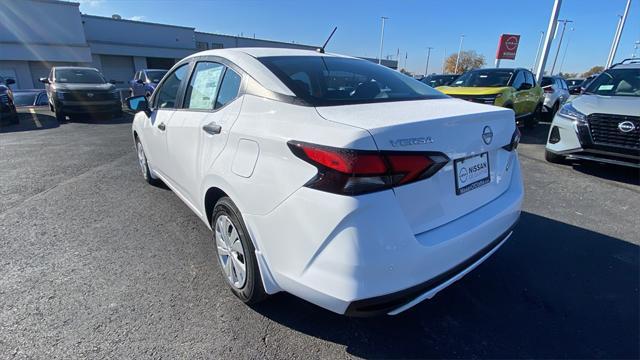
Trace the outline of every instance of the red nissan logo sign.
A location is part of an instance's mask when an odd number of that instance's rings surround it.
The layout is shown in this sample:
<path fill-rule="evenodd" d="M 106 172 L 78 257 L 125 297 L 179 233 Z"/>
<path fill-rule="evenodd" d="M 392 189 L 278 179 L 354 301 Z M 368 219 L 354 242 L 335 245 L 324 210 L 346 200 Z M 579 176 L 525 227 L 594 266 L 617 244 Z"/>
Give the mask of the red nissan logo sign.
<path fill-rule="evenodd" d="M 518 43 L 518 38 L 515 37 L 515 36 L 511 36 L 507 38 L 505 42 L 505 46 L 508 51 L 514 51 L 517 49 Z"/>

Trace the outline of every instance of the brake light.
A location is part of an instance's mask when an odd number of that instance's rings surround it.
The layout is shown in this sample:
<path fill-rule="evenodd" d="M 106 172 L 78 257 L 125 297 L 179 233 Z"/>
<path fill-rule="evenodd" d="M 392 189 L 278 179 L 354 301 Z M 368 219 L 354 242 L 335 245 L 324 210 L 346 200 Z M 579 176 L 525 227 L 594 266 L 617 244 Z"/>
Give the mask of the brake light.
<path fill-rule="evenodd" d="M 504 149 L 508 151 L 512 151 L 516 149 L 517 149 L 518 146 L 520 141 L 521 136 L 521 132 L 517 126 L 512 136 L 510 143 L 502 147 Z"/>
<path fill-rule="evenodd" d="M 544 87 L 543 89 L 545 93 L 552 93 L 556 90 L 551 86 L 546 86 L 548 87 Z"/>
<path fill-rule="evenodd" d="M 304 186 L 333 193 L 347 195 L 358 195 L 387 189 L 425 179 L 433 175 L 449 161 L 448 157 L 442 153 L 430 152 L 369 151 L 363 150 L 344 149 L 294 141 L 289 141 L 288 146 L 296 156 L 318 168 L 318 173 Z"/>

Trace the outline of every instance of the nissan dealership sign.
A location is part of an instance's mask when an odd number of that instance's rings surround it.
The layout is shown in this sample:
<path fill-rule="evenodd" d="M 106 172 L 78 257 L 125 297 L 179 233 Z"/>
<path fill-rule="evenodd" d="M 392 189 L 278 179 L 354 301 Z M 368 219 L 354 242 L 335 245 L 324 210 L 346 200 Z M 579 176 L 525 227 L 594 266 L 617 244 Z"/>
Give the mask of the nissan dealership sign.
<path fill-rule="evenodd" d="M 515 59 L 520 37 L 520 35 L 507 34 L 503 34 L 500 36 L 498 48 L 496 55 L 496 59 L 506 59 L 513 60 Z"/>

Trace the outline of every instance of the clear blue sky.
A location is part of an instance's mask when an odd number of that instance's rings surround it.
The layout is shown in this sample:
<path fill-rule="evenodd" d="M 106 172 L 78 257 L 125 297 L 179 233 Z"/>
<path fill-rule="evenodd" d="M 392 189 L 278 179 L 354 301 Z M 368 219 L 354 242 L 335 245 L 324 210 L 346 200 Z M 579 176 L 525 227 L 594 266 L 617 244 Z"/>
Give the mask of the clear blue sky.
<path fill-rule="evenodd" d="M 532 66 L 541 31 L 546 29 L 554 0 L 474 1 L 470 0 L 448 1 L 431 0 L 379 1 L 324 0 L 316 1 L 294 0 L 182 0 L 178 1 L 160 0 L 81 0 L 80 12 L 95 15 L 109 16 L 117 13 L 125 18 L 195 27 L 199 31 L 248 36 L 316 45 L 323 42 L 335 25 L 338 30 L 327 51 L 357 56 L 377 57 L 380 37 L 380 16 L 390 17 L 385 28 L 384 55 L 395 55 L 399 47 L 401 54 L 401 66 L 404 66 L 404 52 L 408 53 L 407 69 L 423 74 L 426 63 L 426 46 L 434 47 L 428 72 L 440 72 L 445 48 L 448 54 L 457 51 L 460 34 L 465 34 L 464 49 L 473 49 L 485 56 L 488 64 L 492 66 L 499 35 L 504 32 L 522 35 L 516 61 L 503 61 L 503 66 Z M 557 66 L 559 66 L 565 51 L 566 39 L 569 39 L 569 48 L 562 68 L 563 72 L 582 72 L 595 65 L 604 65 L 616 27 L 618 14 L 622 14 L 627 0 L 564 0 L 559 18 L 575 20 L 573 24 L 568 25 Z M 624 59 L 632 54 L 635 41 L 640 40 L 640 0 L 633 0 L 616 59 Z M 551 62 L 558 44 L 554 41 L 551 54 Z"/>

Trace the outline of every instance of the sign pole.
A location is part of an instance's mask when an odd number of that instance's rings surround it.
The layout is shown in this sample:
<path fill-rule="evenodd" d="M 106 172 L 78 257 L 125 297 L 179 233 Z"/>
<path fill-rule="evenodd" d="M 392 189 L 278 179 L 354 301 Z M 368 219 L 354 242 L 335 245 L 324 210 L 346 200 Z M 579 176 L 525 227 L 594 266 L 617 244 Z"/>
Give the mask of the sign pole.
<path fill-rule="evenodd" d="M 496 59 L 495 62 L 495 67 L 498 68 L 500 67 L 500 60 L 502 59 Z"/>
<path fill-rule="evenodd" d="M 536 78 L 539 82 L 544 75 L 544 70 L 549 52 L 555 31 L 556 31 L 557 21 L 562 1 L 560 0 L 555 0 L 553 8 L 549 22 L 542 51 L 539 62 L 536 67 Z"/>

